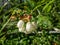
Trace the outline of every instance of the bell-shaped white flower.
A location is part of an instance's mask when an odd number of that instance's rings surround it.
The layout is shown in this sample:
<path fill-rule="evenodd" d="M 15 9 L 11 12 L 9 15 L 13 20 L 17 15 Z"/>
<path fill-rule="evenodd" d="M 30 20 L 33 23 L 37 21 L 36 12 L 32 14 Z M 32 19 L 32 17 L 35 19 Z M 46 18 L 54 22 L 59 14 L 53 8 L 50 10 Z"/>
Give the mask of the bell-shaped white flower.
<path fill-rule="evenodd" d="M 32 27 L 32 26 L 31 22 L 27 22 L 26 27 L 26 31 L 28 31 L 26 32 L 31 31 Z"/>
<path fill-rule="evenodd" d="M 25 21 L 21 20 L 17 23 L 17 27 L 20 28 L 24 26 L 24 22 Z"/>
<path fill-rule="evenodd" d="M 27 21 L 26 28 L 26 33 L 28 34 L 34 32 L 36 30 L 35 25 L 34 23 L 28 22 Z"/>
<path fill-rule="evenodd" d="M 21 20 L 17 23 L 17 27 L 19 28 L 19 32 L 24 32 L 25 31 L 24 22 L 25 21 Z"/>

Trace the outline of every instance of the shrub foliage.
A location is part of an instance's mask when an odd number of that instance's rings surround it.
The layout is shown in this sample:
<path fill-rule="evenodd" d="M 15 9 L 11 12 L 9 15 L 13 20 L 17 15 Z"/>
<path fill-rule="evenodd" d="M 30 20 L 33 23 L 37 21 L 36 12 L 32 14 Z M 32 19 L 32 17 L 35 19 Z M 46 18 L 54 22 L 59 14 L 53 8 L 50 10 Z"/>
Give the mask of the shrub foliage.
<path fill-rule="evenodd" d="M 5 3 L 4 4 L 3 6 L 0 6 L 0 45 L 60 45 L 60 35 L 56 33 L 55 34 L 51 34 L 48 32 L 52 30 L 53 32 L 55 27 L 56 28 L 60 29 L 60 0 L 19 0 L 21 1 L 17 0 L 9 0 Z M 34 21 L 37 23 L 37 29 L 35 33 L 27 34 L 20 32 L 19 31 L 16 25 L 17 25 L 17 22 L 21 19 L 23 18 L 20 18 L 24 15 L 31 15 L 32 17 L 30 20 L 31 22 Z M 38 32 L 42 32 L 43 33 L 38 33 Z"/>

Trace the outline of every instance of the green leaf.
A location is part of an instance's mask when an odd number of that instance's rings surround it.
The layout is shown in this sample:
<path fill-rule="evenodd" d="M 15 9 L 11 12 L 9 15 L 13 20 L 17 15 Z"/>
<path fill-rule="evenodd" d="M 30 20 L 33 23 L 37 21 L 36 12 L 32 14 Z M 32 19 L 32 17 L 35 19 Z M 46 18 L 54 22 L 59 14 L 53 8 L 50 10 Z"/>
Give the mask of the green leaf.
<path fill-rule="evenodd" d="M 48 6 L 54 2 L 54 0 L 51 1 L 44 6 L 42 10 L 43 11 L 44 11 L 48 8 L 50 7 L 51 9 L 51 6 Z"/>

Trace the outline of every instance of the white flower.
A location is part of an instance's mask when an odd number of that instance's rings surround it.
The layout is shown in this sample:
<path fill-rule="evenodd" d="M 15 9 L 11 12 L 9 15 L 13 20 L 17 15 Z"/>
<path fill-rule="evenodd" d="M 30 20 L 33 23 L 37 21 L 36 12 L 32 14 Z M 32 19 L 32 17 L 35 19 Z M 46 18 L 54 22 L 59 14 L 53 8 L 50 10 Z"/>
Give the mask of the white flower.
<path fill-rule="evenodd" d="M 26 31 L 29 32 L 31 31 L 32 27 L 32 26 L 31 22 L 27 22 L 26 27 Z"/>
<path fill-rule="evenodd" d="M 24 22 L 25 21 L 21 20 L 17 23 L 17 27 L 19 28 L 19 32 L 25 32 Z"/>
<path fill-rule="evenodd" d="M 36 27 L 33 21 L 31 24 L 31 22 L 27 22 L 26 27 L 26 33 L 28 34 L 34 32 L 36 29 Z"/>
<path fill-rule="evenodd" d="M 36 23 L 34 22 L 30 23 L 32 22 L 27 22 L 26 27 L 24 26 L 24 22 L 25 21 L 21 20 L 17 23 L 17 27 L 19 28 L 19 32 L 24 32 L 25 34 L 29 34 L 35 31 L 36 31 L 37 27 Z"/>
<path fill-rule="evenodd" d="M 17 27 L 20 28 L 24 26 L 24 22 L 25 21 L 21 20 L 17 23 Z"/>

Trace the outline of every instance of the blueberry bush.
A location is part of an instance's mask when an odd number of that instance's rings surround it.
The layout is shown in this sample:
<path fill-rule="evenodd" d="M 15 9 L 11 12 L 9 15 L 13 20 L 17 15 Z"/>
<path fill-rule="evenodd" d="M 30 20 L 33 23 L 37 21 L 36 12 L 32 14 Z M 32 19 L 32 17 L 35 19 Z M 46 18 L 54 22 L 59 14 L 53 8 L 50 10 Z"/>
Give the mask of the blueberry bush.
<path fill-rule="evenodd" d="M 60 33 L 53 33 L 55 32 L 51 33 L 48 32 L 52 31 L 59 32 L 60 30 L 60 0 L 9 0 L 6 2 L 1 6 L 0 7 L 0 45 L 60 45 Z"/>

